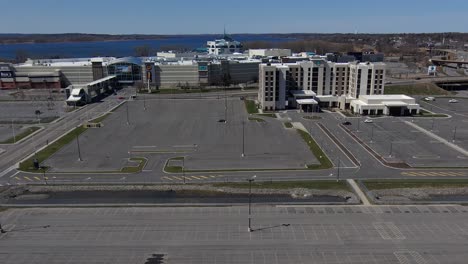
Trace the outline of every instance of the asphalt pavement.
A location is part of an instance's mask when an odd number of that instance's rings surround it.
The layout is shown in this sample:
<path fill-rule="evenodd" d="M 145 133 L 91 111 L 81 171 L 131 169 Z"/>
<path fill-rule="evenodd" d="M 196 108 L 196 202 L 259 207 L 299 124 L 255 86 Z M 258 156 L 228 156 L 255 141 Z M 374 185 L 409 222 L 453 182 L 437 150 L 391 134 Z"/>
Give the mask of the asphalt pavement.
<path fill-rule="evenodd" d="M 468 256 L 468 225 L 466 221 L 468 210 L 462 206 L 354 206 L 350 207 L 336 206 L 309 206 L 305 207 L 291 206 L 262 206 L 253 204 L 251 226 L 254 232 L 248 232 L 248 207 L 146 208 L 47 208 L 11 209 L 0 213 L 0 221 L 7 232 L 0 235 L 0 262 L 5 264 L 36 263 L 179 263 L 337 263 L 391 263 L 400 264 L 465 263 Z M 162 262 L 154 262 L 157 258 Z"/>

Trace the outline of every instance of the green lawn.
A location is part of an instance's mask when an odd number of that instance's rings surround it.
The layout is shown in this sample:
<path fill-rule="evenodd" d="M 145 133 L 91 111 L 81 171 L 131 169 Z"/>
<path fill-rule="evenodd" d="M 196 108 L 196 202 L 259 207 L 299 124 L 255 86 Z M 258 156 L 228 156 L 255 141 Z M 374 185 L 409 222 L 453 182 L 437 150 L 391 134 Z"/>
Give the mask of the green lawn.
<path fill-rule="evenodd" d="M 0 144 L 12 144 L 17 142 L 25 138 L 30 135 L 36 131 L 40 129 L 40 127 L 30 127 L 23 131 L 16 135 L 16 136 L 4 141 L 0 142 Z"/>
<path fill-rule="evenodd" d="M 416 95 L 448 95 L 451 93 L 431 83 L 416 83 L 418 84 L 406 85 L 386 85 L 384 90 L 384 94 L 395 94 Z"/>
<path fill-rule="evenodd" d="M 420 111 L 419 115 L 414 115 L 414 117 L 448 117 L 447 115 L 443 114 L 433 114 L 423 109 L 420 109 Z"/>
<path fill-rule="evenodd" d="M 265 122 L 265 120 L 260 118 L 252 117 L 248 117 L 248 120 L 251 121 L 261 122 Z"/>
<path fill-rule="evenodd" d="M 181 166 L 169 166 L 169 164 L 171 161 L 178 160 L 180 161 L 186 159 L 183 157 L 176 157 L 168 159 L 165 165 L 164 170 L 165 172 L 174 173 L 182 173 L 183 171 L 183 167 Z"/>
<path fill-rule="evenodd" d="M 437 180 L 439 179 L 431 180 L 414 180 L 410 179 L 408 180 L 367 180 L 363 181 L 364 185 L 370 190 L 392 189 L 401 188 L 452 188 L 468 187 L 468 180 L 462 179 L 454 179 L 456 180 L 449 179 L 445 179 Z"/>
<path fill-rule="evenodd" d="M 256 114 L 258 113 L 258 109 L 255 103 L 255 101 L 251 100 L 246 100 L 245 98 L 244 102 L 246 109 L 249 114 Z"/>
<path fill-rule="evenodd" d="M 138 166 L 133 166 L 125 167 L 121 169 L 121 172 L 126 173 L 134 173 L 141 172 L 145 166 L 147 162 L 147 159 L 145 158 L 140 157 L 136 157 L 134 158 L 130 158 L 130 161 L 137 161 L 139 162 Z"/>
<path fill-rule="evenodd" d="M 260 114 L 256 114 L 263 117 L 277 118 L 276 114 L 272 113 L 262 113 Z"/>
<path fill-rule="evenodd" d="M 314 155 L 320 163 L 320 164 L 316 165 L 316 164 L 311 165 L 307 165 L 308 169 L 328 169 L 333 167 L 333 165 L 329 159 L 319 146 L 307 132 L 297 129 L 297 131 L 309 147 L 309 148 Z"/>
<path fill-rule="evenodd" d="M 31 172 L 37 172 L 33 167 L 33 163 L 34 157 L 38 159 L 39 163 L 41 163 L 59 150 L 64 146 L 75 140 L 76 136 L 81 134 L 87 130 L 87 128 L 80 126 L 63 136 L 59 139 L 42 150 L 32 157 L 24 161 L 19 164 L 19 170 Z"/>
<path fill-rule="evenodd" d="M 332 190 L 336 189 L 341 190 L 349 190 L 349 188 L 345 181 L 340 181 L 338 182 L 334 181 L 319 180 L 315 181 L 301 181 L 269 182 L 252 182 L 252 188 L 259 189 L 287 189 L 302 188 L 309 189 Z M 247 181 L 242 183 L 217 183 L 212 185 L 215 187 L 224 187 L 244 189 L 249 189 L 249 184 Z"/>

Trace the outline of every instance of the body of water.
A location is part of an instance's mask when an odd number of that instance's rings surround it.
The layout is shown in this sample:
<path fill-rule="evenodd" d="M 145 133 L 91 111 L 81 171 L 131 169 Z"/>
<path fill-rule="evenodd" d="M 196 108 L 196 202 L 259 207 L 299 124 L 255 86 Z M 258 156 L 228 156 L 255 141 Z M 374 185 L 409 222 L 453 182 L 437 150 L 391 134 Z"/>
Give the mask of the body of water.
<path fill-rule="evenodd" d="M 135 55 L 135 47 L 146 45 L 158 51 L 160 47 L 169 46 L 181 46 L 193 49 L 206 46 L 206 42 L 222 36 L 204 35 L 196 36 L 174 37 L 158 40 L 141 40 L 119 41 L 80 42 L 52 43 L 34 43 L 12 44 L 0 44 L 0 59 L 14 59 L 18 51 L 26 52 L 29 57 L 34 58 L 45 58 L 57 56 L 61 58 L 77 58 L 84 57 L 107 56 L 122 57 Z M 285 38 L 271 37 L 259 35 L 241 35 L 232 37 L 241 42 L 257 41 L 280 42 L 291 41 L 292 39 Z"/>

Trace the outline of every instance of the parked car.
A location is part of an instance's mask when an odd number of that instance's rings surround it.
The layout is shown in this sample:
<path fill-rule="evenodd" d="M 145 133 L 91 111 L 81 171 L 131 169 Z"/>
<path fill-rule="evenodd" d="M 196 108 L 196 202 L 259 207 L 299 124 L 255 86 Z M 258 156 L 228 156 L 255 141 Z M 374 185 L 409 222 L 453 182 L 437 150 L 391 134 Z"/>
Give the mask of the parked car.
<path fill-rule="evenodd" d="M 435 98 L 433 97 L 427 97 L 423 99 L 426 101 L 435 101 Z"/>
<path fill-rule="evenodd" d="M 454 99 L 450 99 L 449 102 L 450 103 L 458 103 L 458 100 Z"/>
<path fill-rule="evenodd" d="M 366 119 L 365 118 L 364 123 L 373 123 L 373 120 L 371 119 Z"/>
<path fill-rule="evenodd" d="M 345 125 L 351 125 L 351 122 L 347 121 L 346 121 L 341 124 Z"/>

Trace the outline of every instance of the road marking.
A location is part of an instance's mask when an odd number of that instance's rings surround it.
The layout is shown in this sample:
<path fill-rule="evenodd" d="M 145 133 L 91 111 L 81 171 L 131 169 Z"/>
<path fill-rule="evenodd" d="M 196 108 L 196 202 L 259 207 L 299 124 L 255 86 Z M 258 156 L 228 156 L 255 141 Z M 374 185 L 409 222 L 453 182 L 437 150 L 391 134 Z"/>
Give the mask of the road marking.
<path fill-rule="evenodd" d="M 18 177 L 13 177 L 17 180 L 22 180 Z"/>
<path fill-rule="evenodd" d="M 30 177 L 24 176 L 24 177 L 25 179 L 29 181 L 34 181 L 29 178 Z"/>
<path fill-rule="evenodd" d="M 171 176 L 174 178 L 178 180 L 182 180 L 184 179 L 177 176 Z"/>
<path fill-rule="evenodd" d="M 20 174 L 20 171 L 18 171 L 11 176 L 9 177 L 11 178 L 15 177 L 19 172 Z"/>
<path fill-rule="evenodd" d="M 163 179 L 173 181 L 174 179 L 164 176 L 165 177 L 160 178 Z"/>
<path fill-rule="evenodd" d="M 36 176 L 32 177 L 38 181 L 42 181 L 41 180 L 39 177 Z"/>
<path fill-rule="evenodd" d="M 209 179 L 209 177 L 205 176 L 197 176 L 204 179 Z"/>
<path fill-rule="evenodd" d="M 401 175 L 406 176 L 423 176 L 421 177 L 427 176 L 431 176 L 448 177 L 463 176 L 467 176 L 467 174 L 466 172 L 458 171 L 459 172 L 455 171 L 411 171 L 407 172 L 402 172 Z"/>
<path fill-rule="evenodd" d="M 196 176 L 192 176 L 190 177 L 194 178 L 198 180 L 200 180 L 202 179 Z"/>

